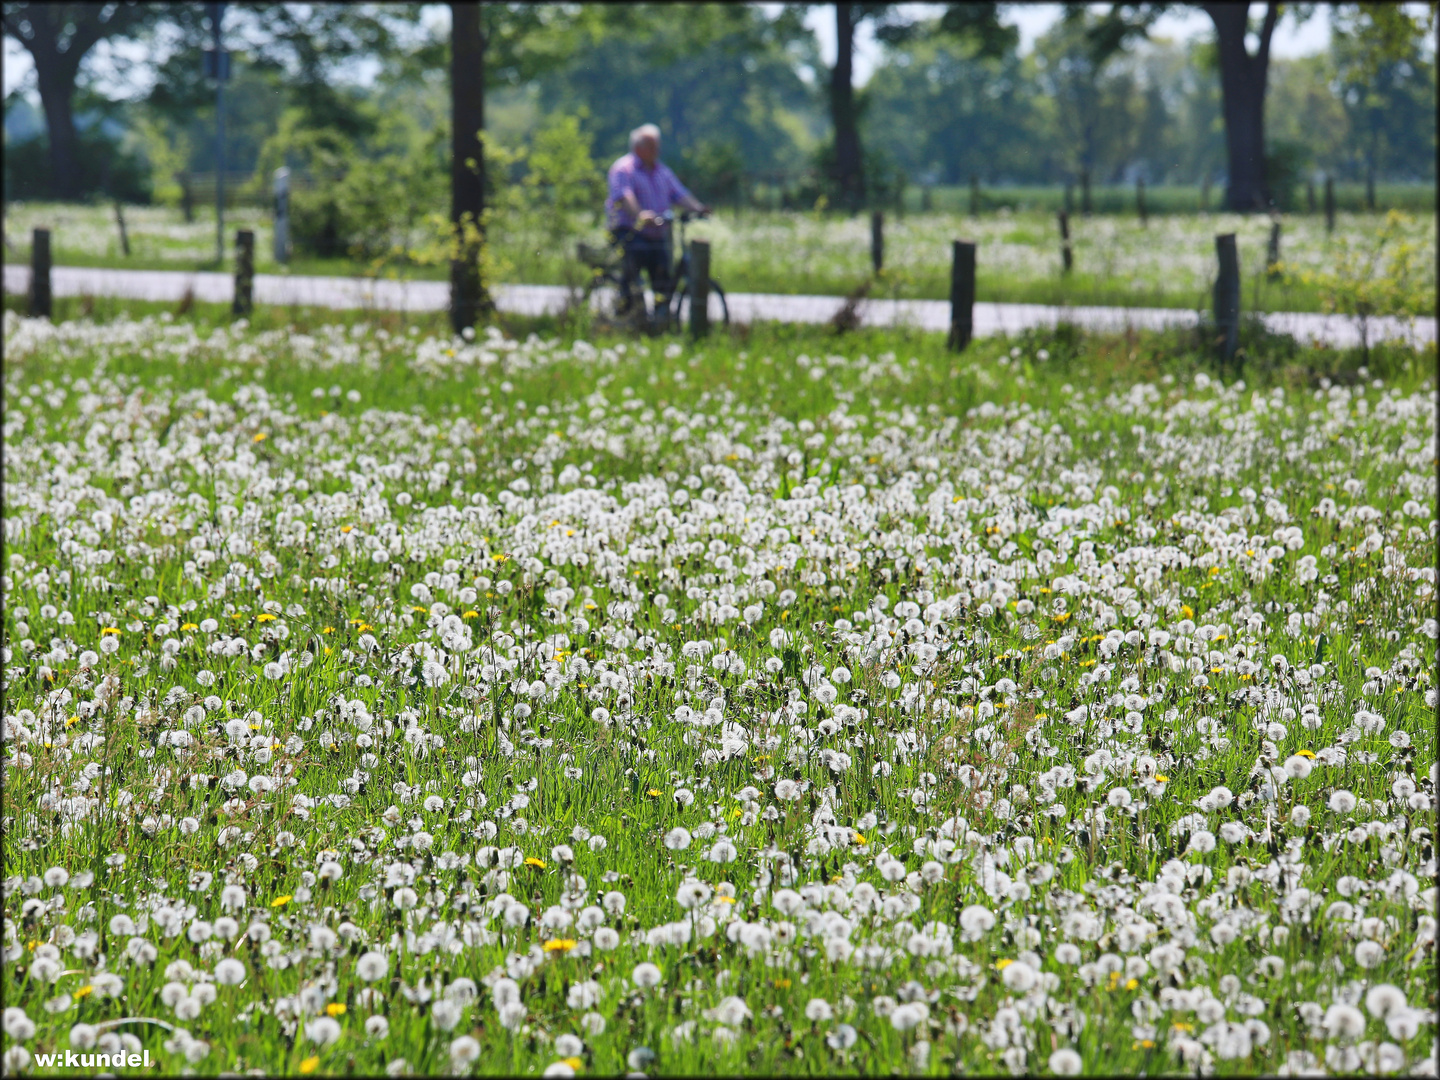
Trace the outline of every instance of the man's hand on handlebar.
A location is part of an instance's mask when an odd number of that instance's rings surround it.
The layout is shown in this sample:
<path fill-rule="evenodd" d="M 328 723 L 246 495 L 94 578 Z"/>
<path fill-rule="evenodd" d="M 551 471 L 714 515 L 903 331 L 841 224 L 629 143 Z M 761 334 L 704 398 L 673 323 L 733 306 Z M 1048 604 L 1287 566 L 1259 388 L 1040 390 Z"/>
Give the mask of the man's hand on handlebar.
<path fill-rule="evenodd" d="M 638 214 L 636 223 L 638 228 L 645 228 L 653 226 L 662 226 L 665 222 L 665 218 L 661 215 L 651 210 L 645 209 Z"/>

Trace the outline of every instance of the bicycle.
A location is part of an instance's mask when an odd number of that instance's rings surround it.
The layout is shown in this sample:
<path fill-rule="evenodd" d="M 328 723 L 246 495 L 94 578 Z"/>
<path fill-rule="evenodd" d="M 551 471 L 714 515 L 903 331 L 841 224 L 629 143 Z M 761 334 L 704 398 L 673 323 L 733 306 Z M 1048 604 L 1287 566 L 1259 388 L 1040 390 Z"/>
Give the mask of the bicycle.
<path fill-rule="evenodd" d="M 624 263 L 623 245 L 617 242 L 598 249 L 581 242 L 577 249 L 580 260 L 591 268 L 591 278 L 584 292 L 584 301 L 599 318 L 618 324 L 628 323 L 651 333 L 682 331 L 689 322 L 691 305 L 691 267 L 689 250 L 685 242 L 685 225 L 700 216 L 687 211 L 680 214 L 680 254 L 671 273 L 672 291 L 658 311 L 651 290 L 643 290 L 638 298 L 641 302 L 628 311 L 622 307 Z M 722 286 L 712 277 L 709 283 L 708 309 L 712 325 L 729 326 L 728 304 Z M 676 219 L 675 213 L 668 211 L 662 217 L 668 228 Z"/>

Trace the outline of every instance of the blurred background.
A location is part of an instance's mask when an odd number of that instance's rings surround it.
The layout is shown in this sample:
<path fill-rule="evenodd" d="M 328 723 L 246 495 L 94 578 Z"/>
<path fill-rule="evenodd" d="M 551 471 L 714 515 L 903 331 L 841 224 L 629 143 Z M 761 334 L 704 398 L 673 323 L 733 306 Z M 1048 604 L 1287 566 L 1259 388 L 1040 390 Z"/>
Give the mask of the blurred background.
<path fill-rule="evenodd" d="M 1435 5 L 1245 5 L 769 4 L 486 4 L 481 6 L 486 205 L 498 279 L 564 282 L 576 238 L 598 235 L 605 168 L 627 149 L 627 132 L 646 120 L 662 126 L 664 158 L 699 196 L 721 208 L 717 228 L 731 249 L 715 256 L 729 286 L 786 291 L 797 269 L 867 258 L 860 210 L 880 208 L 911 231 L 893 235 L 889 264 L 912 272 L 901 292 L 944 295 L 945 252 L 937 250 L 934 283 L 925 276 L 925 214 L 995 221 L 994 243 L 1010 245 L 1011 297 L 1026 298 L 1023 280 L 1052 274 L 1059 258 L 1053 215 L 1184 218 L 1227 210 L 1320 217 L 1329 184 L 1341 231 L 1373 229 L 1367 217 L 1398 208 L 1426 219 L 1417 237 L 1433 251 L 1436 146 Z M 223 185 L 227 220 L 265 232 L 273 212 L 275 170 L 289 169 L 291 271 L 445 276 L 432 244 L 450 215 L 452 6 L 432 4 L 5 4 L 5 258 L 24 258 L 31 224 L 53 227 L 56 264 L 215 268 L 216 185 Z M 1155 237 L 1076 225 L 1077 288 L 1108 286 L 1154 299 L 1167 291 Z M 1231 169 L 1237 139 L 1262 148 L 1263 160 L 1241 177 Z M 259 268 L 275 269 L 271 242 L 257 236 Z M 1245 94 L 1225 95 L 1226 78 L 1249 80 Z M 1181 276 L 1185 302 L 1205 283 Z M 223 138 L 218 133 L 217 90 L 223 90 Z M 218 44 L 229 78 L 216 80 Z"/>

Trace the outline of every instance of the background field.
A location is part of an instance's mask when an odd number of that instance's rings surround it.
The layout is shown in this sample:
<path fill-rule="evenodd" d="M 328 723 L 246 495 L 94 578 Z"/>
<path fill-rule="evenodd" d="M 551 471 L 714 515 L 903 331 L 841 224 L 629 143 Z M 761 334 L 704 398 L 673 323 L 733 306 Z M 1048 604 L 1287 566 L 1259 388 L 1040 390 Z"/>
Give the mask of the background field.
<path fill-rule="evenodd" d="M 1270 281 L 1265 273 L 1270 220 L 1260 215 L 1204 214 L 1155 215 L 1144 228 L 1134 215 L 1071 216 L 1075 272 L 1062 276 L 1058 225 L 1050 212 L 1004 210 L 975 217 L 962 213 L 909 214 L 886 221 L 885 275 L 875 294 L 906 298 L 944 299 L 949 295 L 950 241 L 960 237 L 978 242 L 977 299 L 988 301 L 1208 308 L 1215 270 L 1214 235 L 1235 231 L 1241 255 L 1244 307 L 1259 311 L 1322 311 L 1322 292 L 1298 281 Z M 714 220 L 695 226 L 689 235 L 711 239 L 713 275 L 730 291 L 846 295 L 868 278 L 871 269 L 869 216 L 849 217 L 812 213 L 723 209 Z M 124 259 L 113 210 L 102 206 L 20 203 L 6 207 L 7 260 L 28 259 L 29 233 L 36 225 L 53 228 L 52 245 L 56 264 L 190 270 L 214 268 L 214 217 L 201 214 L 188 226 L 174 209 L 132 207 L 125 211 L 132 255 Z M 492 231 L 497 280 L 534 284 L 566 284 L 584 280 L 573 250 L 577 238 L 597 245 L 605 239 L 591 217 L 575 215 L 560 225 L 528 216 L 496 217 Z M 1339 213 L 1335 233 L 1327 234 L 1322 217 L 1283 216 L 1281 256 L 1297 272 L 1330 269 L 1342 242 L 1360 249 L 1373 245 L 1383 214 Z M 446 269 L 386 261 L 365 265 L 346 259 L 296 258 L 289 266 L 294 273 L 446 278 Z M 1436 218 L 1430 214 L 1410 218 L 1401 235 L 1415 247 L 1423 278 L 1415 287 L 1429 313 L 1434 313 Z M 257 270 L 275 273 L 268 218 L 262 210 L 244 207 L 227 215 L 227 249 L 233 256 L 233 233 L 241 227 L 256 230 Z"/>

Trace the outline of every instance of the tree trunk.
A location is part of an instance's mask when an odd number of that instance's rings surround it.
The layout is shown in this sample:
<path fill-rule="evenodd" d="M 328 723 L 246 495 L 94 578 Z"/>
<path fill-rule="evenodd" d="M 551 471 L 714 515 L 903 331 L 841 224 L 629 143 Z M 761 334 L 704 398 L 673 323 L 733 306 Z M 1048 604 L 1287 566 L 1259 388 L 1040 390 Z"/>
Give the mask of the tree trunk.
<path fill-rule="evenodd" d="M 479 3 L 452 3 L 451 82 L 452 104 L 452 224 L 457 245 L 451 265 L 451 321 L 456 334 L 474 326 L 478 314 L 489 307 L 480 265 L 484 236 L 484 164 L 481 134 L 484 124 L 484 41 Z"/>
<path fill-rule="evenodd" d="M 1249 4 L 1202 4 L 1215 25 L 1221 78 L 1229 174 L 1227 205 L 1233 211 L 1249 211 L 1267 208 L 1271 201 L 1265 161 L 1264 113 L 1270 43 L 1279 13 L 1278 4 L 1267 3 L 1257 54 L 1250 54 L 1246 46 Z"/>
<path fill-rule="evenodd" d="M 82 194 L 82 180 L 78 137 L 73 116 L 73 97 L 75 86 L 75 72 L 67 70 L 62 60 L 42 60 L 38 54 L 32 53 L 36 63 L 37 82 L 46 122 L 52 185 L 56 198 L 65 201 L 78 199 Z"/>
<path fill-rule="evenodd" d="M 864 178 L 853 85 L 853 56 L 855 23 L 852 3 L 836 3 L 837 34 L 837 57 L 831 76 L 831 94 L 832 116 L 835 134 L 835 179 L 846 208 L 853 211 L 861 205 L 864 197 Z"/>

